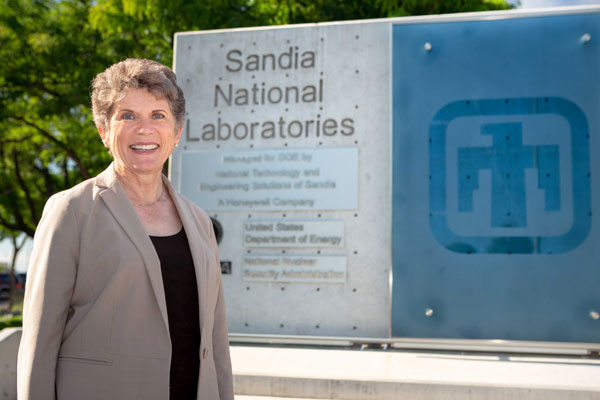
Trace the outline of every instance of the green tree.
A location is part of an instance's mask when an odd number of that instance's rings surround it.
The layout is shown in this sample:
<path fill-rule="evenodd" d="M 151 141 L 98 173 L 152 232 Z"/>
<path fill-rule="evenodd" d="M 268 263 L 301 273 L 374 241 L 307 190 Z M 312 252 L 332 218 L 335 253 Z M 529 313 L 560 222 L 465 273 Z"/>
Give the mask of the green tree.
<path fill-rule="evenodd" d="M 116 45 L 123 57 L 143 57 L 153 59 L 168 65 L 172 64 L 174 36 L 176 32 L 196 30 L 217 29 L 246 26 L 253 26 L 257 24 L 251 11 L 253 7 L 248 0 L 150 0 L 146 1 L 134 0 L 99 0 L 96 5 L 90 11 L 89 18 L 90 26 L 95 29 L 105 38 L 109 38 Z"/>
<path fill-rule="evenodd" d="M 33 236 L 47 198 L 52 195 L 98 173 L 108 165 L 110 157 L 98 138 L 90 110 L 89 85 L 94 76 L 108 66 L 127 57 L 143 57 L 157 60 L 167 65 L 172 63 L 174 33 L 182 31 L 389 17 L 395 16 L 506 9 L 512 6 L 505 0 L 330 0 L 297 1 L 286 0 L 0 0 L 0 93 L 0 226 L 10 232 L 20 232 Z"/>
<path fill-rule="evenodd" d="M 362 0 L 347 1 L 335 0 L 288 1 L 276 0 L 258 0 L 252 3 L 253 7 L 250 11 L 262 25 L 272 25 L 306 23 L 346 20 L 353 20 L 418 15 L 441 14 L 474 11 L 480 11 L 503 10 L 515 7 L 505 0 Z"/>
<path fill-rule="evenodd" d="M 472 12 L 504 10 L 516 7 L 505 0 L 377 0 L 376 4 L 385 13 L 387 17 L 395 17 L 421 15 L 440 14 L 468 12 Z"/>
<path fill-rule="evenodd" d="M 0 0 L 0 57 L 6 61 L 0 64 L 0 225 L 11 231 L 18 231 L 32 237 L 40 217 L 43 205 L 49 196 L 97 173 L 110 161 L 97 138 L 89 107 L 89 83 L 97 71 L 119 57 L 104 49 L 101 35 L 90 29 L 86 19 L 92 2 L 72 1 Z"/>
<path fill-rule="evenodd" d="M 168 65 L 172 63 L 173 39 L 175 32 L 243 27 L 292 24 L 416 15 L 454 13 L 459 12 L 501 10 L 515 7 L 505 0 L 334 0 L 306 0 L 302 1 L 280 0 L 157 0 L 98 0 L 97 5 L 90 10 L 91 26 L 116 43 L 120 43 L 119 49 L 129 48 L 128 56 L 139 56 L 155 59 Z"/>

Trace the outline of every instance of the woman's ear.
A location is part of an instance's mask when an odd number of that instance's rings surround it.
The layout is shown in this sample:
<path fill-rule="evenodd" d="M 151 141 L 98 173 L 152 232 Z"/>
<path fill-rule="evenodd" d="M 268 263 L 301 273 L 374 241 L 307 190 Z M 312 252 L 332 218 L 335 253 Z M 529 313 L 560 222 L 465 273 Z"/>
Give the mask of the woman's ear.
<path fill-rule="evenodd" d="M 106 133 L 104 129 L 98 126 L 97 125 L 97 129 L 98 131 L 100 136 L 103 143 L 106 148 L 110 148 L 109 145 L 109 139 L 107 134 L 106 136 Z"/>
<path fill-rule="evenodd" d="M 181 138 L 182 132 L 184 127 L 182 123 L 181 127 L 178 128 L 176 132 L 175 139 L 175 143 L 176 147 L 178 145 Z"/>

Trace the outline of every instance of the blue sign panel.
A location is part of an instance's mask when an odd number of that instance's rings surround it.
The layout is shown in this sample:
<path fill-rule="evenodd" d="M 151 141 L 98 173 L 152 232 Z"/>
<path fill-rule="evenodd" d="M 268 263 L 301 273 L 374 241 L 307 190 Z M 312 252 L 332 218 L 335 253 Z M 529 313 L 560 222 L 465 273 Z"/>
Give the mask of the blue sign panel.
<path fill-rule="evenodd" d="M 583 13 L 577 14 L 434 23 L 402 24 L 393 26 L 393 274 L 392 335 L 398 337 L 466 338 L 593 342 L 600 341 L 600 321 L 594 318 L 600 310 L 599 227 L 593 222 L 600 195 L 592 183 L 599 172 L 600 90 L 600 13 Z"/>

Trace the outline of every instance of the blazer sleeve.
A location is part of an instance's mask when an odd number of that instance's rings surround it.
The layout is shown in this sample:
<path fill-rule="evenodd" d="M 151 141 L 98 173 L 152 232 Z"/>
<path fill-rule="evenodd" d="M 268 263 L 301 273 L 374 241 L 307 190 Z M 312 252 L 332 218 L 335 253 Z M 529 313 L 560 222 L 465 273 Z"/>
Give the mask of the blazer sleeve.
<path fill-rule="evenodd" d="M 17 380 L 18 400 L 56 400 L 55 385 L 57 359 L 70 306 L 76 276 L 79 253 L 79 236 L 77 230 L 77 218 L 70 206 L 67 198 L 61 194 L 57 194 L 48 200 L 35 234 L 33 248 L 30 259 L 23 311 L 23 331 L 18 355 Z"/>
<path fill-rule="evenodd" d="M 232 369 L 229 346 L 228 334 L 222 278 L 220 270 L 220 262 L 218 254 L 218 247 L 211 222 L 210 227 L 210 239 L 214 252 L 216 260 L 216 264 L 219 269 L 217 274 L 218 278 L 218 295 L 215 310 L 213 332 L 213 353 L 218 383 L 219 395 L 219 400 L 234 400 Z"/>

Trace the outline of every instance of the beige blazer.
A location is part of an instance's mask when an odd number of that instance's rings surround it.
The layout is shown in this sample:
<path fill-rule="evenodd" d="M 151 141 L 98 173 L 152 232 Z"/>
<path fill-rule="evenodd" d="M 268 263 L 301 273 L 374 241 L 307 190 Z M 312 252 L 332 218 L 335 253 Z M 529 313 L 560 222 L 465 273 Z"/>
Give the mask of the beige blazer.
<path fill-rule="evenodd" d="M 18 399 L 99 400 L 165 400 L 169 399 L 169 377 L 171 352 L 166 303 L 159 260 L 152 243 L 111 166 L 101 174 L 49 199 L 36 232 L 30 261 L 24 307 L 23 333 L 18 356 Z M 195 266 L 199 300 L 201 336 L 199 381 L 197 399 L 208 400 L 233 400 L 232 378 L 223 290 L 216 243 L 210 220 L 200 208 L 176 192 L 165 177 L 163 177 L 186 231 Z"/>

